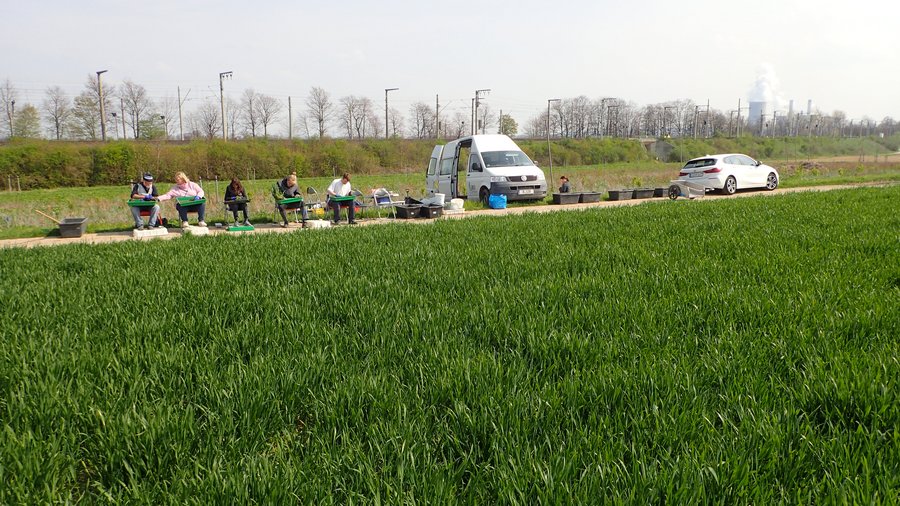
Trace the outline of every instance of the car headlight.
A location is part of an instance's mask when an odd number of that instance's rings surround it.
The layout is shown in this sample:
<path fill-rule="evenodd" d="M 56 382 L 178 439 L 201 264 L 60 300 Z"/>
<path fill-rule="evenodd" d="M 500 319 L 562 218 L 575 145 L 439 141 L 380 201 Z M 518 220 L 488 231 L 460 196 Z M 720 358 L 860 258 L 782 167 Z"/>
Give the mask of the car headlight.
<path fill-rule="evenodd" d="M 504 176 L 491 176 L 490 181 L 490 182 L 494 183 L 495 182 L 507 182 L 507 178 Z"/>

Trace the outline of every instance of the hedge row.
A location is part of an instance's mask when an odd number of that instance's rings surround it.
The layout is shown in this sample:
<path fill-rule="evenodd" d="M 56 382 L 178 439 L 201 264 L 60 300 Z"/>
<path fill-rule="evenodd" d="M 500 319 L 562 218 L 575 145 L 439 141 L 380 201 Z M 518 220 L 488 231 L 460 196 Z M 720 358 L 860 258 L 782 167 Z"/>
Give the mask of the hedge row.
<path fill-rule="evenodd" d="M 168 142 L 150 141 L 119 141 L 102 143 L 19 140 L 0 145 L 0 178 L 17 177 L 22 189 L 48 188 L 70 186 L 120 185 L 137 178 L 144 171 L 152 172 L 160 180 L 171 181 L 175 172 L 184 171 L 193 179 L 203 179 L 239 177 L 274 178 L 294 171 L 301 176 L 327 176 L 344 172 L 372 174 L 423 170 L 434 144 L 433 140 L 391 140 L 354 141 L 340 140 L 265 140 Z M 758 158 L 841 155 L 895 151 L 900 147 L 900 134 L 884 139 L 793 138 L 789 139 L 745 138 L 682 139 L 669 141 L 673 145 L 669 157 L 675 160 L 716 152 L 742 152 Z M 652 158 L 641 142 L 627 139 L 561 139 L 552 142 L 553 163 L 560 166 L 574 166 L 647 161 Z M 548 164 L 548 144 L 544 139 L 517 140 L 524 151 L 542 166 Z"/>

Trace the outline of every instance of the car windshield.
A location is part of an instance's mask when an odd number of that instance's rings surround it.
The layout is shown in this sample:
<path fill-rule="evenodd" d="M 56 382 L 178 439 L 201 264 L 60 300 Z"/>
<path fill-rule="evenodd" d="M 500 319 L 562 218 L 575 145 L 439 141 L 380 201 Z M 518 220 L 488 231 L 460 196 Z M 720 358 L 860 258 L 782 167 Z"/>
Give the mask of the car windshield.
<path fill-rule="evenodd" d="M 692 160 L 686 163 L 686 165 L 682 168 L 686 169 L 704 167 L 710 166 L 715 164 L 716 160 L 712 158 L 705 158 L 699 159 Z"/>
<path fill-rule="evenodd" d="M 494 151 L 490 152 L 482 152 L 481 155 L 486 167 L 528 166 L 533 165 L 532 161 L 521 151 Z"/>

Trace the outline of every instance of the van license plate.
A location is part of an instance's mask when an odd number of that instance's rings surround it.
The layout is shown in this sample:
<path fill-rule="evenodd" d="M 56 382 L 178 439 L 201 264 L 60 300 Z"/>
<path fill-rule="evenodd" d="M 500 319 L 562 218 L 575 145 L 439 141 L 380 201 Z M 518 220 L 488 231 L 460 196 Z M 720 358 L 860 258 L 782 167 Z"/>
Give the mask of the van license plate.
<path fill-rule="evenodd" d="M 518 193 L 520 195 L 532 195 L 534 194 L 534 190 L 532 189 L 521 189 L 523 190 L 519 190 Z"/>

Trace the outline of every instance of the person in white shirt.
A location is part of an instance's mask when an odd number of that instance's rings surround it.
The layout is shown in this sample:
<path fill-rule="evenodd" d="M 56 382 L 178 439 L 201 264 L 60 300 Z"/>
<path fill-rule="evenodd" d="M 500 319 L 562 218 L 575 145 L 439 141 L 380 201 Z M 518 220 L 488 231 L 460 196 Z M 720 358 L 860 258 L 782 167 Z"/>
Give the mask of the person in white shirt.
<path fill-rule="evenodd" d="M 333 201 L 330 197 L 337 196 L 349 196 L 351 191 L 350 178 L 350 173 L 344 173 L 341 178 L 333 180 L 326 192 L 327 194 L 326 198 L 329 206 L 333 209 L 334 213 L 333 223 L 336 224 L 340 222 L 340 214 L 341 202 Z M 348 207 L 348 224 L 355 224 L 355 206 L 352 201 Z"/>

